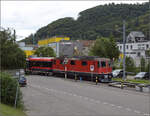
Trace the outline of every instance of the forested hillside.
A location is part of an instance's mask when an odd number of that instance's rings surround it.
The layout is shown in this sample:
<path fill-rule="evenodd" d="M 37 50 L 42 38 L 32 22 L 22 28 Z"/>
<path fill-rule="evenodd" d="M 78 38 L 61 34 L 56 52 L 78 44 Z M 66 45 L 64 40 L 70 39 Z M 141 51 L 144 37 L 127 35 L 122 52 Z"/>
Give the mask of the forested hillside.
<path fill-rule="evenodd" d="M 102 5 L 96 6 L 96 7 L 85 10 L 79 13 L 79 17 L 75 21 L 72 17 L 68 17 L 60 19 L 59 19 L 51 23 L 46 26 L 39 29 L 35 34 L 36 35 L 31 35 L 23 40 L 21 41 L 25 41 L 27 43 L 33 43 L 33 36 L 36 44 L 38 40 L 39 40 L 54 36 L 67 36 L 74 40 L 78 39 L 87 40 L 94 40 L 98 37 L 108 37 L 112 34 L 114 35 L 117 40 L 117 41 L 121 41 L 122 35 L 122 34 L 117 32 L 117 30 L 122 31 L 122 22 L 124 18 L 126 21 L 127 34 L 131 31 L 143 31 L 146 36 L 148 36 L 148 29 L 149 31 L 148 25 L 150 21 L 149 15 L 149 3 L 139 4 L 115 4 L 111 3 L 113 4 Z"/>

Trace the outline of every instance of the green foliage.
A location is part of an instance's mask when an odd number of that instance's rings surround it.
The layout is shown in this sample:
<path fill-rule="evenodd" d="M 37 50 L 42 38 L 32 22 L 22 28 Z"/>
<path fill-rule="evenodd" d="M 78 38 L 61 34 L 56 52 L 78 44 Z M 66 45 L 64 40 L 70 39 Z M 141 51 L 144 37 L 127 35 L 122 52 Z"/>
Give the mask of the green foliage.
<path fill-rule="evenodd" d="M 109 58 L 112 60 L 114 59 L 118 59 L 119 53 L 119 49 L 118 51 L 117 45 L 113 37 L 107 38 L 102 37 L 102 38 L 97 39 L 94 45 L 90 51 L 89 55 L 97 56 Z"/>
<path fill-rule="evenodd" d="M 0 102 L 0 109 L 1 107 L 0 111 L 0 115 L 3 116 L 27 116 L 21 109 L 17 109 L 4 104 L 1 104 Z"/>
<path fill-rule="evenodd" d="M 125 63 L 126 67 L 126 71 L 129 72 L 137 72 L 137 69 L 133 59 L 130 57 L 126 56 Z M 123 68 L 123 62 L 121 62 L 120 67 L 122 70 Z"/>
<path fill-rule="evenodd" d="M 145 72 L 146 63 L 144 58 L 142 57 L 140 61 L 140 64 L 141 72 Z"/>
<path fill-rule="evenodd" d="M 5 31 L 0 31 L 0 47 L 1 53 L 0 51 L 1 63 L 1 68 L 4 69 L 10 69 L 23 68 L 25 65 L 25 55 L 24 51 L 22 51 L 14 41 L 14 39 L 13 34 L 12 36 L 10 30 L 3 30 Z"/>
<path fill-rule="evenodd" d="M 37 49 L 36 50 L 34 54 L 38 56 L 38 57 L 42 56 L 40 57 L 55 57 L 56 56 L 54 51 L 51 47 L 47 47 L 44 46 L 40 47 Z"/>
<path fill-rule="evenodd" d="M 136 79 L 128 79 L 123 82 L 126 82 L 139 84 L 150 84 L 150 81 L 148 80 L 138 79 L 134 80 Z M 114 81 L 122 82 L 123 81 L 122 78 L 112 78 L 113 82 Z"/>
<path fill-rule="evenodd" d="M 146 66 L 145 71 L 150 73 L 150 58 Z"/>
<path fill-rule="evenodd" d="M 79 13 L 79 17 L 75 20 L 71 17 L 62 18 L 55 21 L 39 29 L 34 36 L 36 44 L 40 39 L 44 39 L 48 37 L 57 36 L 67 36 L 71 38 L 72 39 L 93 40 L 94 40 L 98 37 L 109 37 L 112 33 L 117 41 L 122 41 L 122 34 L 115 31 L 117 26 L 118 29 L 122 29 L 122 20 L 125 19 L 126 21 L 126 28 L 127 34 L 131 31 L 143 31 L 147 38 L 150 35 L 148 34 L 149 30 L 149 4 L 148 2 L 141 4 L 140 4 L 113 4 L 115 3 L 110 4 L 100 5 L 83 11 Z M 29 44 L 33 44 L 33 35 L 30 35 L 30 36 L 23 40 L 21 41 L 24 41 Z"/>
<path fill-rule="evenodd" d="M 146 57 L 150 57 L 150 50 L 147 50 L 145 51 Z"/>
<path fill-rule="evenodd" d="M 1 87 L 1 102 L 8 105 L 13 106 L 14 106 L 16 94 L 17 86 L 18 83 L 16 79 L 12 79 L 14 78 L 9 75 L 5 73 L 0 72 L 2 73 L 0 73 L 0 77 L 1 83 L 0 81 Z M 22 99 L 22 94 L 20 90 L 20 87 L 18 90 L 18 91 L 17 107 L 19 107 L 19 108 L 23 106 Z"/>

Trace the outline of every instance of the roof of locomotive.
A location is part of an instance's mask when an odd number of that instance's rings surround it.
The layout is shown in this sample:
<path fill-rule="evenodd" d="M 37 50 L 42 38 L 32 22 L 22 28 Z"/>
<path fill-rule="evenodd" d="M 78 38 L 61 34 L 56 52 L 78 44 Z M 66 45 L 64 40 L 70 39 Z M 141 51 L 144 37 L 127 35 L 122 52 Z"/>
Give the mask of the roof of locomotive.
<path fill-rule="evenodd" d="M 108 58 L 101 58 L 97 56 L 76 56 L 72 57 L 56 57 L 56 59 L 61 59 L 62 60 L 66 59 L 75 60 L 99 60 L 97 61 L 104 60 L 111 60 Z"/>

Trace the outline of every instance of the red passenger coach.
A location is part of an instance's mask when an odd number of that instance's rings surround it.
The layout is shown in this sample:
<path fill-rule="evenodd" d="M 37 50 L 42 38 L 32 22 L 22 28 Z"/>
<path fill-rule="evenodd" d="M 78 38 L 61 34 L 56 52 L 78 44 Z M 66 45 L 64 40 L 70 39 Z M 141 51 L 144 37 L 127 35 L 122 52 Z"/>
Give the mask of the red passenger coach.
<path fill-rule="evenodd" d="M 112 75 L 111 73 L 112 71 L 110 60 L 106 58 L 90 57 L 75 57 L 73 58 L 57 58 L 53 60 L 53 73 L 67 73 L 68 76 L 73 76 L 77 75 L 78 77 L 82 77 L 82 79 L 88 80 L 92 80 L 94 81 L 97 76 L 100 82 L 107 82 L 111 81 Z"/>
<path fill-rule="evenodd" d="M 53 74 L 52 71 L 53 66 L 52 68 L 53 60 L 55 58 L 51 57 L 34 57 L 32 58 L 28 58 L 26 64 L 27 62 L 26 67 L 26 73 L 32 73 L 30 74 L 35 73 L 42 74 L 51 75 Z"/>

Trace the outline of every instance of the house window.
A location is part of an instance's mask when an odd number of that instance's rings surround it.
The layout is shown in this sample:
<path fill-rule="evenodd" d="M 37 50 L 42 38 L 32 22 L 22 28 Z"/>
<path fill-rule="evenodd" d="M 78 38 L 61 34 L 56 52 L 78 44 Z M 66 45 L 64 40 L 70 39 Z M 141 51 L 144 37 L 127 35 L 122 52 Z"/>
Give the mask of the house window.
<path fill-rule="evenodd" d="M 128 45 L 126 45 L 127 50 L 128 49 Z"/>
<path fill-rule="evenodd" d="M 132 45 L 131 44 L 130 49 L 132 49 Z"/>
<path fill-rule="evenodd" d="M 138 52 L 137 55 L 139 58 L 141 56 L 140 52 Z"/>
<path fill-rule="evenodd" d="M 86 61 L 82 61 L 82 65 L 85 66 L 87 65 L 87 62 Z"/>
<path fill-rule="evenodd" d="M 120 46 L 120 51 L 122 48 L 122 46 Z"/>
<path fill-rule="evenodd" d="M 149 47 L 148 43 L 146 46 L 147 50 Z"/>
<path fill-rule="evenodd" d="M 73 60 L 71 60 L 70 64 L 73 65 L 75 65 L 75 61 Z"/>

